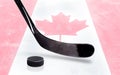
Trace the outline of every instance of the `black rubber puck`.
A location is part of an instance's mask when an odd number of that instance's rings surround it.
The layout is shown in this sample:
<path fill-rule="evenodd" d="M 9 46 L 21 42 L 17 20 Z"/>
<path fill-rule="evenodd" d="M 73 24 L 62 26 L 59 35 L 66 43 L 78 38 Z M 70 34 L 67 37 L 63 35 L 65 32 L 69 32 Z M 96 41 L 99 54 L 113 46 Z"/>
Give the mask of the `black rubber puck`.
<path fill-rule="evenodd" d="M 27 64 L 32 67 L 39 67 L 43 65 L 44 64 L 44 60 L 43 57 L 37 56 L 30 56 L 32 57 L 28 57 L 27 60 Z"/>

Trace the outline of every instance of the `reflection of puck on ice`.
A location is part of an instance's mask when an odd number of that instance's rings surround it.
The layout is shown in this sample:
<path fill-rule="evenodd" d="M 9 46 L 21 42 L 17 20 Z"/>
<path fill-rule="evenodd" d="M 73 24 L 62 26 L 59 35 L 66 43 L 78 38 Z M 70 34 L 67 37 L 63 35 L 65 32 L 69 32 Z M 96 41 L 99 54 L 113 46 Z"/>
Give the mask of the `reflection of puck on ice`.
<path fill-rule="evenodd" d="M 43 65 L 44 64 L 44 60 L 43 57 L 37 56 L 30 56 L 32 57 L 28 57 L 27 60 L 27 64 L 32 67 L 39 67 Z"/>

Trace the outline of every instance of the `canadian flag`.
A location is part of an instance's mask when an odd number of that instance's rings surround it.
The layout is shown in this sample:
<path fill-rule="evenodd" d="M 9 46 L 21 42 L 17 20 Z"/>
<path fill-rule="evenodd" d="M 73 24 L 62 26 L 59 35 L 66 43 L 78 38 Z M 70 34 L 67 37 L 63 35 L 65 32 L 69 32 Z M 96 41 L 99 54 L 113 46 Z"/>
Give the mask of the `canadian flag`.
<path fill-rule="evenodd" d="M 86 4 L 85 0 L 38 0 L 35 6 L 32 16 L 31 16 L 35 24 L 44 35 L 52 39 L 54 39 L 60 41 L 72 43 L 89 43 L 95 46 L 95 52 L 93 56 L 92 57 L 83 59 L 84 58 L 72 58 L 64 56 L 49 52 L 38 45 L 38 43 L 37 43 L 29 29 L 27 28 L 20 46 L 14 61 L 10 70 L 9 75 L 110 75 L 110 73 L 104 54 L 98 37 L 88 9 Z M 35 56 L 33 55 L 43 56 L 45 59 L 45 63 L 43 67 L 33 68 L 29 67 L 26 63 L 26 58 L 30 56 Z"/>

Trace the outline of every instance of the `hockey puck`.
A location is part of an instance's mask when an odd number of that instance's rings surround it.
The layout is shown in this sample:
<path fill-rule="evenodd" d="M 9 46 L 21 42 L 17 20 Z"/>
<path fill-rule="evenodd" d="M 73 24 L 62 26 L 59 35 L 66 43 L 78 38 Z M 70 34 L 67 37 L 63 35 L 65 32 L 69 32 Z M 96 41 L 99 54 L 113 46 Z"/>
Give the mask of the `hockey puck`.
<path fill-rule="evenodd" d="M 43 65 L 44 64 L 44 60 L 43 57 L 37 56 L 30 56 L 32 57 L 28 57 L 27 60 L 27 64 L 32 67 L 39 67 Z"/>

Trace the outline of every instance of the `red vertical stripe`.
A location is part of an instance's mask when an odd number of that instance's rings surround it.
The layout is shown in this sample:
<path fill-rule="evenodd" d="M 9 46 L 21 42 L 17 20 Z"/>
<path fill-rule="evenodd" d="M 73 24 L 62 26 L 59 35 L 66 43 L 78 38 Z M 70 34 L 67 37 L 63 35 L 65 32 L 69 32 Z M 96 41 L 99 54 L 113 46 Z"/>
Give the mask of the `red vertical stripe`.
<path fill-rule="evenodd" d="M 15 56 L 16 52 L 18 48 L 23 35 L 25 31 L 27 25 L 18 9 L 14 2 L 14 0 L 0 0 L 0 75 L 7 75 L 11 66 L 13 60 Z M 31 14 L 35 5 L 36 1 L 37 0 L 22 0 L 25 5 L 30 13 Z"/>
<path fill-rule="evenodd" d="M 120 75 L 120 0 L 91 0 L 89 1 L 87 0 L 88 6 L 90 10 L 90 12 L 92 16 L 97 32 L 99 36 L 100 40 L 101 41 L 104 52 L 107 59 L 107 61 L 109 65 L 112 75 Z"/>

